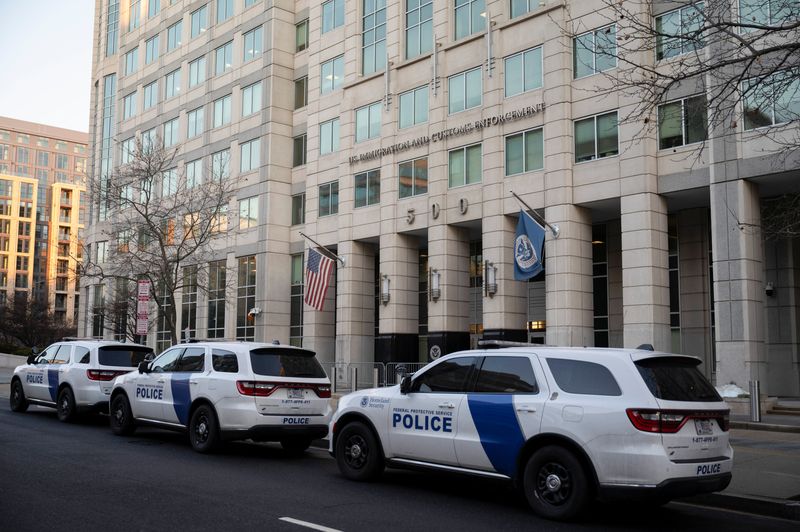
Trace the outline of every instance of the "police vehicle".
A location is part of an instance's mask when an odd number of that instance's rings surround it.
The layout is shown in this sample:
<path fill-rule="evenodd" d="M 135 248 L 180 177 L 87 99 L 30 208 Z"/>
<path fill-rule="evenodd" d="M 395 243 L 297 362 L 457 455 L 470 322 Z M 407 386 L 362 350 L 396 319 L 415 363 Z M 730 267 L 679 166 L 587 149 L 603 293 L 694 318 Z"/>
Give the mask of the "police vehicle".
<path fill-rule="evenodd" d="M 330 449 L 343 476 L 360 481 L 376 479 L 387 466 L 433 469 L 510 480 L 520 487 L 533 510 L 544 517 L 564 521 L 578 516 L 593 498 L 637 498 L 661 504 L 675 497 L 723 490 L 731 480 L 733 452 L 729 444 L 729 409 L 697 367 L 701 362 L 697 358 L 642 349 L 558 348 L 523 345 L 513 347 L 458 352 L 439 359 L 393 387 L 358 391 L 341 398 L 331 423 Z"/>
<path fill-rule="evenodd" d="M 27 364 L 16 367 L 10 385 L 10 405 L 13 412 L 23 412 L 32 404 L 57 408 L 58 419 L 67 422 L 72 421 L 81 413 L 107 413 L 113 378 L 136 369 L 140 362 L 153 355 L 152 349 L 142 345 L 90 339 L 66 339 L 48 346 L 43 352 L 29 356 Z"/>
<path fill-rule="evenodd" d="M 224 440 L 252 439 L 259 441 L 279 441 L 287 451 L 300 453 L 306 450 L 313 440 L 326 437 L 332 410 L 330 406 L 331 389 L 329 379 L 312 351 L 278 344 L 231 341 L 218 342 L 214 341 L 182 344 L 169 348 L 151 362 L 142 363 L 136 371 L 115 379 L 111 396 L 110 425 L 113 432 L 119 435 L 130 435 L 139 424 L 187 432 L 193 449 L 199 452 L 211 452 Z"/>

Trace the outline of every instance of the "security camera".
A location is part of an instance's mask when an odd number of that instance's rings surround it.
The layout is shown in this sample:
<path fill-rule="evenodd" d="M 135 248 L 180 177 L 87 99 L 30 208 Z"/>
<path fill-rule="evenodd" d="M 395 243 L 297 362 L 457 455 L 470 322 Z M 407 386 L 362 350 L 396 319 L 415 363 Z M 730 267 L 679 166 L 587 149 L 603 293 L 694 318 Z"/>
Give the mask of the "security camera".
<path fill-rule="evenodd" d="M 774 292 L 774 287 L 772 282 L 767 282 L 765 288 L 765 292 L 768 297 L 769 297 L 773 296 Z"/>

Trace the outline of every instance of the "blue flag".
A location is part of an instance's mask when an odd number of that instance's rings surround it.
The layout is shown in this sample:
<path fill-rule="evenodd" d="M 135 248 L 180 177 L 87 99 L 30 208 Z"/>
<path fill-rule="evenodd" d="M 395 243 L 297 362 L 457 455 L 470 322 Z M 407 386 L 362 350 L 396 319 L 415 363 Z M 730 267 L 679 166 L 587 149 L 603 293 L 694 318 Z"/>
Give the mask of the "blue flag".
<path fill-rule="evenodd" d="M 537 275 L 543 270 L 542 251 L 545 234 L 545 229 L 523 210 L 521 209 L 514 242 L 514 280 L 527 280 Z"/>

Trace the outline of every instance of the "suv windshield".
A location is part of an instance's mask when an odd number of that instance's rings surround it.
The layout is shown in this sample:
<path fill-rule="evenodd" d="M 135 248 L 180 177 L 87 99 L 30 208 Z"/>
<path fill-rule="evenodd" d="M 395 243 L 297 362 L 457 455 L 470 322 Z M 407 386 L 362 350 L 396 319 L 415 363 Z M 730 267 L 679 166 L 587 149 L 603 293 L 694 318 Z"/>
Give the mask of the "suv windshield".
<path fill-rule="evenodd" d="M 153 350 L 145 347 L 141 347 L 107 346 L 98 348 L 98 361 L 101 366 L 137 367 L 140 362 L 144 360 L 147 355 L 153 355 Z"/>
<path fill-rule="evenodd" d="M 681 357 L 654 357 L 634 362 L 638 370 L 653 395 L 659 399 L 675 401 L 706 402 L 723 401 L 714 388 L 697 368 L 700 363 L 697 359 Z"/>
<path fill-rule="evenodd" d="M 299 349 L 279 348 L 262 348 L 251 350 L 250 355 L 252 369 L 255 374 L 268 376 L 318 378 L 325 378 L 326 374 L 317 360 L 313 351 Z"/>

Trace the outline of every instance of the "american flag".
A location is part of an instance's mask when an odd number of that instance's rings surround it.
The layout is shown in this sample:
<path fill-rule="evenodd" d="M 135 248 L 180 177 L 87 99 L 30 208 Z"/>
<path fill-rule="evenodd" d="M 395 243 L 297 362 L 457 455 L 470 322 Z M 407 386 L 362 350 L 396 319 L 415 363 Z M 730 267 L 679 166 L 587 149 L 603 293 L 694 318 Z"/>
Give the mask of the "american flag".
<path fill-rule="evenodd" d="M 306 268 L 305 303 L 313 307 L 317 310 L 322 310 L 331 272 L 333 268 L 333 260 L 321 254 L 313 249 L 309 249 L 307 264 Z"/>

